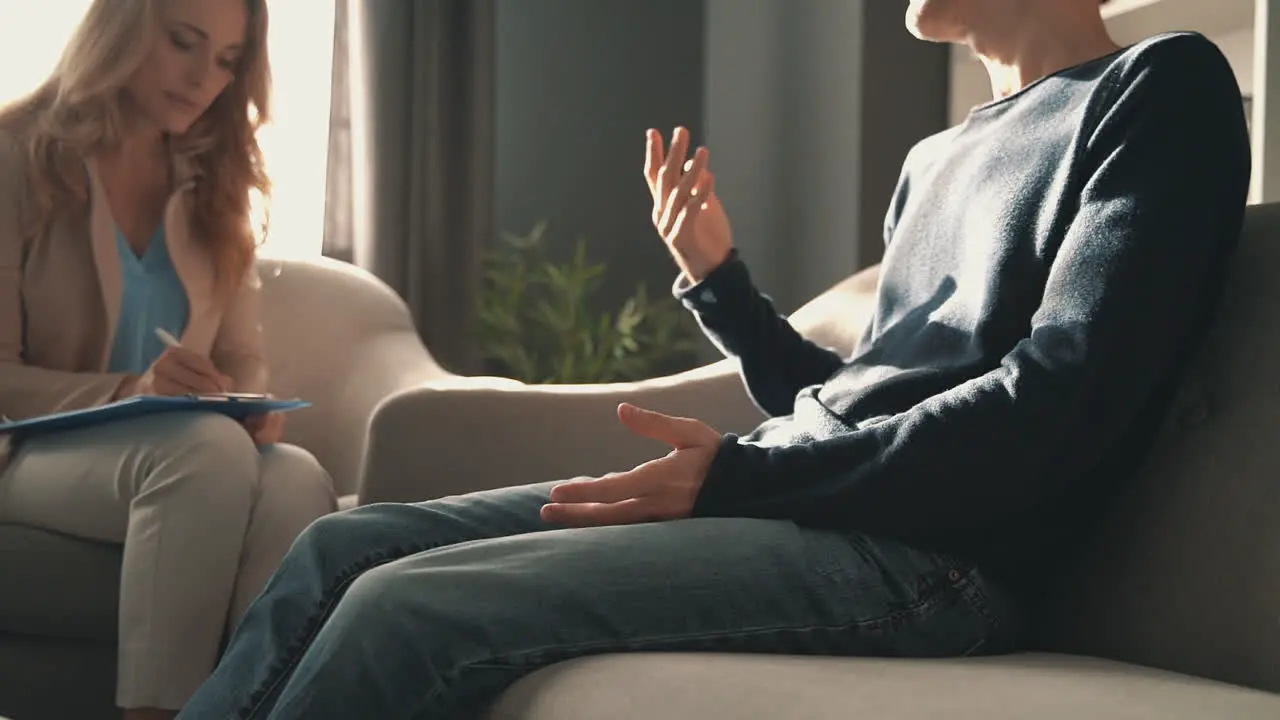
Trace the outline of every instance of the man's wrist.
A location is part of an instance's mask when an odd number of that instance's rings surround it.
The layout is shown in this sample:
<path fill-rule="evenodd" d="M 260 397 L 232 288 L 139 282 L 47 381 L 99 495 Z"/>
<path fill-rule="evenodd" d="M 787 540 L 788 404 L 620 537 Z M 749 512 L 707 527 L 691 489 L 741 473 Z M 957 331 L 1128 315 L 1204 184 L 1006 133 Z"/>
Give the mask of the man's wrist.
<path fill-rule="evenodd" d="M 719 498 L 727 492 L 721 487 L 727 484 L 732 485 L 733 467 L 736 459 L 734 455 L 739 451 L 739 436 L 731 433 L 723 434 L 706 469 L 690 514 L 693 517 L 717 516 L 723 511 L 718 505 Z"/>
<path fill-rule="evenodd" d="M 732 256 L 732 246 L 713 257 L 685 257 L 683 270 L 693 284 L 699 283 L 721 266 Z"/>
<path fill-rule="evenodd" d="M 719 312 L 731 298 L 742 299 L 745 287 L 750 288 L 750 279 L 736 249 L 731 248 L 727 257 L 704 276 L 696 279 L 681 267 L 681 272 L 673 284 L 672 289 L 673 295 L 689 309 L 698 312 Z"/>

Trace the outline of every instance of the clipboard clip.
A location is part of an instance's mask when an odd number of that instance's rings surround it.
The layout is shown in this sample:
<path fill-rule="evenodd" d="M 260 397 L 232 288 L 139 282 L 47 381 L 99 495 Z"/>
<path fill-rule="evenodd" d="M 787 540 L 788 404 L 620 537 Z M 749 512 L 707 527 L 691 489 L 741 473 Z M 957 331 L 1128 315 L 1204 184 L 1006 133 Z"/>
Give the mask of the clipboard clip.
<path fill-rule="evenodd" d="M 257 393 L 237 393 L 229 392 L 227 393 L 214 393 L 208 394 L 190 393 L 185 396 L 188 399 L 202 401 L 226 401 L 230 402 L 245 401 L 263 401 L 272 399 L 270 395 Z"/>

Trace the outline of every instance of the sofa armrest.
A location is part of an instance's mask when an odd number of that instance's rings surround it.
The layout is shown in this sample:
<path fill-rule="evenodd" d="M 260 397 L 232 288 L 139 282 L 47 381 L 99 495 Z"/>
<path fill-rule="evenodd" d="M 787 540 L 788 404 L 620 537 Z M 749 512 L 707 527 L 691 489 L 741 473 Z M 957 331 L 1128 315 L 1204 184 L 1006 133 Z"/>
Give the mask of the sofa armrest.
<path fill-rule="evenodd" d="M 679 374 L 632 383 L 581 385 L 527 385 L 510 380 L 453 377 L 397 392 L 386 398 L 373 412 L 360 491 L 360 503 L 418 501 L 479 490 L 623 470 L 668 452 L 664 447 L 629 433 L 616 419 L 616 405 L 624 401 L 669 414 L 698 418 L 724 432 L 746 432 L 763 418 L 744 391 L 734 363 L 723 361 Z"/>
<path fill-rule="evenodd" d="M 293 442 L 311 451 L 329 472 L 339 495 L 356 493 L 366 451 L 369 426 L 375 410 L 386 398 L 406 389 L 452 377 L 439 366 L 423 346 L 416 332 L 395 330 L 373 335 L 340 355 L 330 354 L 328 363 L 314 363 L 300 388 L 289 388 L 289 396 L 301 396 L 314 403 L 314 407 L 291 414 L 286 424 L 286 441 Z"/>
<path fill-rule="evenodd" d="M 879 265 L 874 265 L 855 273 L 810 301 L 790 315 L 788 319 L 792 326 L 803 335 L 822 346 L 833 348 L 846 357 L 851 356 L 874 314 L 879 276 Z"/>

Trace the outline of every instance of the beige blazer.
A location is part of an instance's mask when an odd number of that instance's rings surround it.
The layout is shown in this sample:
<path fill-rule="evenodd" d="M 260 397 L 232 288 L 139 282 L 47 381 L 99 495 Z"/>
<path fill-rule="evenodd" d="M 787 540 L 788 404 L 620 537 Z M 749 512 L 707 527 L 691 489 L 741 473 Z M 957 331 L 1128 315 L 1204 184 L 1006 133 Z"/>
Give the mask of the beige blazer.
<path fill-rule="evenodd" d="M 90 200 L 88 213 L 56 218 L 41 237 L 24 239 L 21 228 L 26 178 L 26 154 L 10 135 L 0 130 L 0 413 L 15 419 L 109 403 L 127 376 L 105 372 L 114 339 L 123 291 L 114 221 L 93 161 L 85 161 Z M 189 224 L 191 192 L 195 179 L 190 165 L 175 159 L 176 188 L 165 207 L 163 221 L 172 262 L 189 298 L 190 316 L 181 340 L 184 346 L 210 357 L 219 369 L 232 378 L 235 391 L 265 393 L 268 382 L 259 311 L 260 283 L 252 269 L 234 295 L 216 292 L 212 259 L 194 238 Z M 0 437 L 0 472 L 9 455 L 5 438 Z"/>

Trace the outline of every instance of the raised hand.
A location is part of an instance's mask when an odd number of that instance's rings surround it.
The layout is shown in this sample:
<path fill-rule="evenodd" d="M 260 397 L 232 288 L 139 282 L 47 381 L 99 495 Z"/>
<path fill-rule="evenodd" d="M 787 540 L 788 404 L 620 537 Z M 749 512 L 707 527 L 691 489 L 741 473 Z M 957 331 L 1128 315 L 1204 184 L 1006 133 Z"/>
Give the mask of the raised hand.
<path fill-rule="evenodd" d="M 709 151 L 704 147 L 697 148 L 691 159 L 687 159 L 690 137 L 687 129 L 678 126 L 673 133 L 670 151 L 665 151 L 662 134 L 652 129 L 647 132 L 647 148 L 645 175 L 653 200 L 652 221 L 680 269 L 693 281 L 699 281 L 727 259 L 732 248 L 732 233 L 728 218 L 715 192 L 715 177 L 709 169 Z"/>

